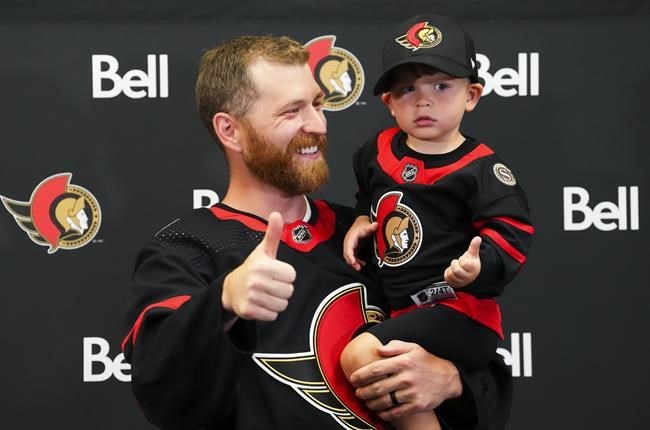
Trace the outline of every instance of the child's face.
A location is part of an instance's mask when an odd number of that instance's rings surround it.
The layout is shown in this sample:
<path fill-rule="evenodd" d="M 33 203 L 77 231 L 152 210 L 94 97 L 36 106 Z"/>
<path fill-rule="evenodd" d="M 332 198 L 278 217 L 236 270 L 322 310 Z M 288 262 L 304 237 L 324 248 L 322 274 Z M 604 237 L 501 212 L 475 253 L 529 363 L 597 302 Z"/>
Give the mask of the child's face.
<path fill-rule="evenodd" d="M 464 113 L 474 109 L 482 93 L 483 86 L 477 83 L 473 84 L 466 78 L 457 78 L 436 70 L 433 74 L 423 74 L 418 77 L 415 69 L 407 67 L 396 70 L 391 82 L 390 91 L 382 95 L 382 100 L 387 106 L 401 128 L 410 136 L 422 141 L 434 143 L 443 143 L 457 138 L 459 134 L 459 129 Z"/>

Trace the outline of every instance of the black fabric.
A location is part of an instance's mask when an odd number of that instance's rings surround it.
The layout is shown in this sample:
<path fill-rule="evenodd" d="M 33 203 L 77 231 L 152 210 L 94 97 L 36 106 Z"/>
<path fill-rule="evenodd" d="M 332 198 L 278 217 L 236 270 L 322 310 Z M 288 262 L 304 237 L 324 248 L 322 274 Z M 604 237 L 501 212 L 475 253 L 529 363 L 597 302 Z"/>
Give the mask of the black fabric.
<path fill-rule="evenodd" d="M 379 266 L 379 275 L 387 297 L 392 307 L 397 309 L 411 304 L 410 295 L 435 282 L 442 281 L 444 272 L 452 260 L 461 256 L 467 249 L 472 238 L 483 228 L 497 231 L 510 246 L 525 256 L 530 247 L 532 235 L 500 220 L 505 217 L 532 227 L 527 198 L 519 182 L 508 186 L 497 179 L 493 169 L 504 162 L 494 153 L 477 158 L 461 168 L 454 167 L 455 163 L 477 150 L 489 147 L 478 140 L 467 137 L 464 143 L 447 154 L 419 154 L 405 146 L 405 132 L 398 131 L 388 146 L 380 148 L 377 137 L 369 140 L 355 154 L 353 164 L 358 184 L 356 214 L 375 216 L 378 204 L 385 195 L 401 193 L 395 207 L 405 208 L 411 223 L 415 220 L 419 220 L 421 230 L 419 247 L 407 261 L 390 265 L 386 259 L 382 260 L 377 243 L 387 240 L 380 224 L 375 236 L 376 262 Z M 480 277 L 462 290 L 480 298 L 495 297 L 501 294 L 505 285 L 512 280 L 522 266 L 503 247 L 483 234 L 480 255 L 482 264 Z M 397 160 L 399 169 L 418 162 L 424 163 L 425 169 L 452 169 L 450 173 L 431 183 L 407 182 L 402 178 L 395 179 L 395 172 L 386 172 L 381 161 L 389 158 Z M 409 236 L 409 248 L 417 246 L 414 233 Z M 424 174 L 419 167 L 417 175 Z M 476 222 L 484 222 L 478 228 Z"/>
<path fill-rule="evenodd" d="M 417 343 L 431 353 L 465 367 L 476 369 L 485 367 L 494 357 L 494 353 L 499 339 L 495 332 L 454 310 L 444 306 L 436 306 L 420 308 L 387 320 L 379 324 L 369 327 L 367 331 L 379 339 L 384 345 L 393 340 L 399 340 Z"/>
<path fill-rule="evenodd" d="M 459 368 L 463 385 L 463 391 L 460 398 L 445 401 L 435 410 L 443 430 L 483 430 L 504 429 L 508 422 L 513 394 L 513 383 L 509 368 L 504 363 L 502 359 L 499 357 L 492 360 L 488 366 L 489 372 L 482 371 L 472 371 L 467 369 Z M 466 408 L 467 404 L 477 404 L 478 408 Z"/>
<path fill-rule="evenodd" d="M 354 272 L 340 257 L 343 237 L 352 219 L 351 210 L 333 205 L 320 207 L 334 211 L 335 219 L 331 227 L 333 235 L 308 252 L 299 251 L 286 243 L 280 243 L 278 258 L 293 265 L 297 271 L 294 294 L 287 309 L 273 322 L 256 322 L 240 320 L 226 334 L 221 325 L 228 317 L 221 308 L 220 294 L 224 276 L 243 261 L 262 236 L 261 232 L 245 225 L 244 221 L 261 221 L 250 215 L 231 211 L 234 218 L 222 220 L 206 209 L 198 210 L 161 231 L 139 256 L 131 285 L 127 316 L 127 331 L 148 306 L 175 297 L 190 296 L 178 309 L 154 308 L 146 312 L 136 338 L 133 332 L 127 337 L 124 352 L 132 367 L 133 391 L 147 419 L 162 429 L 274 429 L 297 428 L 314 429 L 341 428 L 333 416 L 309 400 L 308 392 L 295 385 L 296 379 L 316 381 L 323 378 L 322 370 L 311 361 L 299 360 L 314 354 L 313 345 L 317 342 L 312 329 L 330 303 L 344 293 L 357 291 L 360 295 L 359 305 L 367 302 L 359 312 L 378 313 L 387 303 L 373 286 L 376 281 L 367 274 Z M 483 406 L 484 399 L 474 379 L 491 377 L 492 385 L 505 375 L 485 375 L 485 370 L 468 374 L 463 396 L 449 401 L 452 418 L 458 413 L 480 417 L 483 408 L 500 413 L 488 400 Z M 358 326 L 350 326 L 347 316 L 336 321 L 336 329 L 327 332 L 335 337 L 348 332 L 350 339 Z M 312 222 L 324 216 L 312 202 Z M 262 363 L 279 359 L 272 372 Z M 221 210 L 230 209 L 219 204 Z"/>

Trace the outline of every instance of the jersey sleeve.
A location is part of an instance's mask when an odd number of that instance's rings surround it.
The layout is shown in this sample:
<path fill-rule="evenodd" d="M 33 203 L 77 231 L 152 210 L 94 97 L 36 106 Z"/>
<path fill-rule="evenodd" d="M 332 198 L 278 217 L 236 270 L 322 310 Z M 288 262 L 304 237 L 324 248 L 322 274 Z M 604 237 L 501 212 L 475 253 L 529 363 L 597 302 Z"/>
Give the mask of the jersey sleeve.
<path fill-rule="evenodd" d="M 530 210 L 525 193 L 512 174 L 498 158 L 491 158 L 481 163 L 477 179 L 476 190 L 470 204 L 473 213 L 472 222 L 482 239 L 480 251 L 481 269 L 479 277 L 464 290 L 480 298 L 495 297 L 501 294 L 506 286 L 524 265 L 531 245 L 534 229 L 530 216 Z"/>
<path fill-rule="evenodd" d="M 435 411 L 440 421 L 443 430 L 501 430 L 505 428 L 510 412 L 512 401 L 512 379 L 509 369 L 499 357 L 495 356 L 486 368 L 472 371 L 460 368 L 459 369 L 463 386 L 463 391 L 460 397 L 443 402 Z"/>
<path fill-rule="evenodd" d="M 372 201 L 371 200 L 369 182 L 369 167 L 375 150 L 376 138 L 367 141 L 362 147 L 361 146 L 353 156 L 353 168 L 357 184 L 355 212 L 355 216 L 370 215 Z"/>
<path fill-rule="evenodd" d="M 144 414 L 151 423 L 166 429 L 198 428 L 214 422 L 225 422 L 235 399 L 237 374 L 255 344 L 252 322 L 239 320 L 226 332 L 222 325 L 229 317 L 222 308 L 220 299 L 223 281 L 228 271 L 214 274 L 202 267 L 200 254 L 192 255 L 183 250 L 154 242 L 145 247 L 138 257 L 130 288 L 126 321 L 128 333 L 122 344 L 123 351 L 132 368 L 132 390 Z"/>

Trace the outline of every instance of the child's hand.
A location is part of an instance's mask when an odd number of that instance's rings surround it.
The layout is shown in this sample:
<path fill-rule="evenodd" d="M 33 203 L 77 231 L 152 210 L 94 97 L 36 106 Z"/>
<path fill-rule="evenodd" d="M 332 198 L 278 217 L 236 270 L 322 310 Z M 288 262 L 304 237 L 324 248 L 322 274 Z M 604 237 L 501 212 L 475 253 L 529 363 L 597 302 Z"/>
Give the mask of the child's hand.
<path fill-rule="evenodd" d="M 377 229 L 378 224 L 375 222 L 371 223 L 369 216 L 359 216 L 350 228 L 345 237 L 343 247 L 343 256 L 346 262 L 357 271 L 360 271 L 365 262 L 355 257 L 355 252 L 361 239 L 371 236 Z"/>
<path fill-rule="evenodd" d="M 444 280 L 453 288 L 460 288 L 465 287 L 475 280 L 479 275 L 481 268 L 481 264 L 479 254 L 481 239 L 478 235 L 472 239 L 466 252 L 459 258 L 452 261 L 444 273 Z"/>

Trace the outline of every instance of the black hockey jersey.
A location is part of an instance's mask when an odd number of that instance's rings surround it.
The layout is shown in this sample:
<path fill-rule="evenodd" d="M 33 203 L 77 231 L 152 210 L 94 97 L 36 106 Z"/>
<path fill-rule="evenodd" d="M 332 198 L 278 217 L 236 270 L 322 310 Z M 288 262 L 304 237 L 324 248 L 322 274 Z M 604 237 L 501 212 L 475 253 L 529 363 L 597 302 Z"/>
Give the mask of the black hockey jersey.
<path fill-rule="evenodd" d="M 356 399 L 339 366 L 339 355 L 356 329 L 364 324 L 382 319 L 385 303 L 368 274 L 355 272 L 341 258 L 342 240 L 352 220 L 352 211 L 323 201 L 310 201 L 311 219 L 285 225 L 277 257 L 293 266 L 298 274 L 288 308 L 273 322 L 256 322 L 239 319 L 226 333 L 221 324 L 228 318 L 221 306 L 221 289 L 225 275 L 242 263 L 263 237 L 267 222 L 257 217 L 220 204 L 208 209 L 200 209 L 164 228 L 139 254 L 130 289 L 126 321 L 128 333 L 123 342 L 123 350 L 132 367 L 132 389 L 148 421 L 164 429 L 322 429 L 383 428 L 384 424 L 374 416 Z M 480 372 L 462 372 L 465 393 L 461 398 L 447 401 L 439 409 L 442 422 L 469 428 L 489 421 L 502 425 L 507 416 L 510 396 L 510 381 L 501 361 L 495 359 L 491 368 Z"/>
<path fill-rule="evenodd" d="M 524 192 L 502 160 L 486 144 L 468 138 L 461 146 L 447 154 L 419 154 L 406 145 L 406 134 L 397 127 L 383 131 L 357 151 L 354 158 L 354 169 L 359 187 L 357 194 L 357 215 L 368 215 L 379 224 L 375 237 L 375 256 L 382 285 L 392 308 L 397 309 L 415 305 L 410 295 L 443 280 L 444 271 L 451 261 L 464 253 L 473 237 L 479 234 L 483 240 L 480 251 L 482 268 L 479 278 L 470 286 L 455 291 L 458 298 L 441 302 L 462 312 L 492 328 L 502 336 L 497 304 L 491 298 L 500 294 L 506 284 L 513 278 L 525 261 L 534 229 L 529 218 L 529 208 Z"/>

